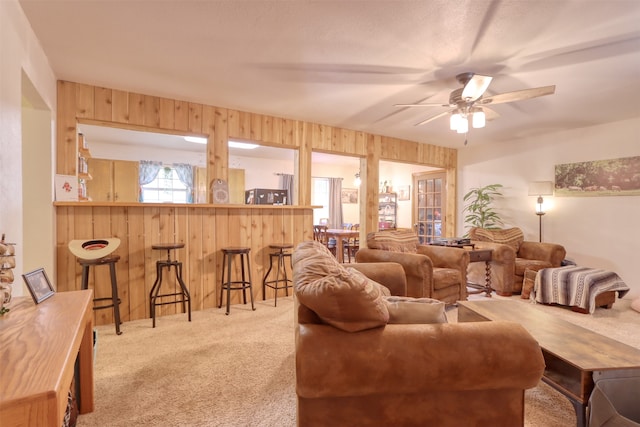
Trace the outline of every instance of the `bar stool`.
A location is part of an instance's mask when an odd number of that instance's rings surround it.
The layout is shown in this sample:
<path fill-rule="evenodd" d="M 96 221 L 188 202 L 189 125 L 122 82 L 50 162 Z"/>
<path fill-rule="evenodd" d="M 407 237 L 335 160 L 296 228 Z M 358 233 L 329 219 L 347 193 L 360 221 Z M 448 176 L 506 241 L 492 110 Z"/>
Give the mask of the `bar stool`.
<path fill-rule="evenodd" d="M 189 292 L 182 279 L 182 262 L 171 259 L 171 250 L 184 248 L 185 243 L 163 243 L 152 245 L 153 250 L 167 250 L 167 260 L 159 260 L 156 262 L 157 276 L 153 286 L 150 292 L 150 310 L 152 321 L 152 325 L 155 329 L 156 319 L 156 306 L 181 303 L 183 308 L 183 313 L 186 313 L 188 308 L 188 320 L 191 321 L 191 300 Z M 162 272 L 163 268 L 167 268 L 170 274 L 171 267 L 175 267 L 176 278 L 181 290 L 177 292 L 164 294 L 160 294 L 160 289 L 162 285 Z M 162 301 L 162 297 L 169 297 L 172 296 L 178 296 L 181 298 L 170 301 Z"/>
<path fill-rule="evenodd" d="M 275 297 L 274 306 L 277 306 L 278 289 L 285 289 L 286 296 L 288 296 L 288 289 L 293 287 L 293 281 L 288 278 L 285 262 L 287 256 L 290 260 L 290 264 L 292 268 L 292 254 L 286 250 L 293 248 L 293 245 L 289 243 L 284 243 L 282 244 L 273 244 L 269 245 L 269 249 L 275 249 L 276 251 L 269 254 L 270 258 L 270 266 L 263 279 L 263 286 L 262 290 L 263 294 L 263 300 L 266 300 L 266 287 L 269 287 L 275 290 Z M 275 279 L 268 281 L 268 277 L 273 268 L 274 259 L 277 260 L 277 266 Z"/>
<path fill-rule="evenodd" d="M 111 284 L 111 296 L 107 297 L 93 298 L 94 304 L 93 310 L 98 310 L 102 309 L 113 308 L 113 312 L 115 323 L 116 334 L 118 335 L 122 334 L 120 327 L 121 323 L 119 307 L 120 301 L 118 294 L 118 292 L 115 265 L 121 257 L 118 255 L 109 255 L 104 257 L 95 259 L 78 259 L 78 263 L 82 266 L 82 279 L 81 288 L 84 290 L 88 289 L 89 270 L 91 266 L 109 265 Z M 104 301 L 111 301 L 111 304 L 95 306 L 95 303 L 100 303 Z"/>
<path fill-rule="evenodd" d="M 247 304 L 246 293 L 248 287 L 250 294 L 252 310 L 255 310 L 252 287 L 250 260 L 249 254 L 251 248 L 243 247 L 229 247 L 221 249 L 223 253 L 222 272 L 220 298 L 218 308 L 221 308 L 223 295 L 225 289 L 227 290 L 226 309 L 226 315 L 228 315 L 230 310 L 230 294 L 231 290 L 242 290 L 243 294 L 243 303 Z M 241 280 L 232 280 L 232 260 L 235 255 L 240 255 L 241 271 Z M 245 257 L 246 259 L 246 271 L 245 268 Z M 227 274 L 225 279 L 225 268 Z M 248 280 L 245 279 L 248 274 Z"/>

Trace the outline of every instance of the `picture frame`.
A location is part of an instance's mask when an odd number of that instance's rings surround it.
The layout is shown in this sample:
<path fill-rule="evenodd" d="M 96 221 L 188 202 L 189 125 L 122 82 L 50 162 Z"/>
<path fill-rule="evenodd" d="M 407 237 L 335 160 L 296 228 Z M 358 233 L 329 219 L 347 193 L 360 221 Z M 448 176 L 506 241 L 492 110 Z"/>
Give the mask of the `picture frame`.
<path fill-rule="evenodd" d="M 22 275 L 22 276 L 29 291 L 35 303 L 38 304 L 55 294 L 55 292 L 45 272 L 44 268 L 40 268 Z"/>
<path fill-rule="evenodd" d="M 410 185 L 400 185 L 402 186 L 398 186 L 398 200 L 401 201 L 405 201 L 410 200 Z"/>
<path fill-rule="evenodd" d="M 355 189 L 343 188 L 341 192 L 341 200 L 343 204 L 357 204 L 358 202 L 358 189 Z"/>

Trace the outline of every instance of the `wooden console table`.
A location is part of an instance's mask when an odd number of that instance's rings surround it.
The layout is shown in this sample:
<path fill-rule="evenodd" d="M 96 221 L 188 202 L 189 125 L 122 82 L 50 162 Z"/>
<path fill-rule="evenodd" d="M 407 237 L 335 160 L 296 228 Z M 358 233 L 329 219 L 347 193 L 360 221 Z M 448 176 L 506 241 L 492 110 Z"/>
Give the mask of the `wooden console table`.
<path fill-rule="evenodd" d="M 92 412 L 94 407 L 93 342 L 93 290 L 58 292 L 36 306 L 30 297 L 15 298 L 9 306 L 10 311 L 0 318 L 0 376 L 2 383 L 0 390 L 0 419 L 2 425 L 46 426 L 61 427 L 66 408 L 68 393 L 74 375 L 76 358 L 78 362 L 78 375 L 79 393 L 77 397 L 80 414 Z"/>

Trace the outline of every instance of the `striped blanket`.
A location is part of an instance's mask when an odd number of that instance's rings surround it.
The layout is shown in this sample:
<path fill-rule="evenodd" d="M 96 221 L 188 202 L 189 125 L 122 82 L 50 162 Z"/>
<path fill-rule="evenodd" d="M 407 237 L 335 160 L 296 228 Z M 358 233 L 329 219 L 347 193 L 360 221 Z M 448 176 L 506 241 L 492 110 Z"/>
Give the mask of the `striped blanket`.
<path fill-rule="evenodd" d="M 536 277 L 533 291 L 530 298 L 535 302 L 546 303 L 553 303 L 568 306 L 575 306 L 587 310 L 592 314 L 595 310 L 595 299 L 597 295 L 609 291 L 618 291 L 618 296 L 623 297 L 630 289 L 616 273 L 600 269 L 576 266 L 575 265 L 556 268 L 546 268 L 539 271 Z"/>

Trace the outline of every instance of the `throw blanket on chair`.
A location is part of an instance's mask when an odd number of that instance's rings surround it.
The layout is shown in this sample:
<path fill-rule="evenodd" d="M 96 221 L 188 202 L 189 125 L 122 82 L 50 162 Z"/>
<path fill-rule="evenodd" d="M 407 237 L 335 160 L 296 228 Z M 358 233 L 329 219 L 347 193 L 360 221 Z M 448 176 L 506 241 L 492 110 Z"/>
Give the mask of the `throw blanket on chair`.
<path fill-rule="evenodd" d="M 623 297 L 630 289 L 615 272 L 599 269 L 576 266 L 567 266 L 556 268 L 547 268 L 540 270 L 536 276 L 534 288 L 530 298 L 535 302 L 545 303 L 549 304 L 553 303 L 568 306 L 576 306 L 587 310 L 592 314 L 595 310 L 595 299 L 597 295 L 609 291 L 618 291 L 618 296 Z"/>

